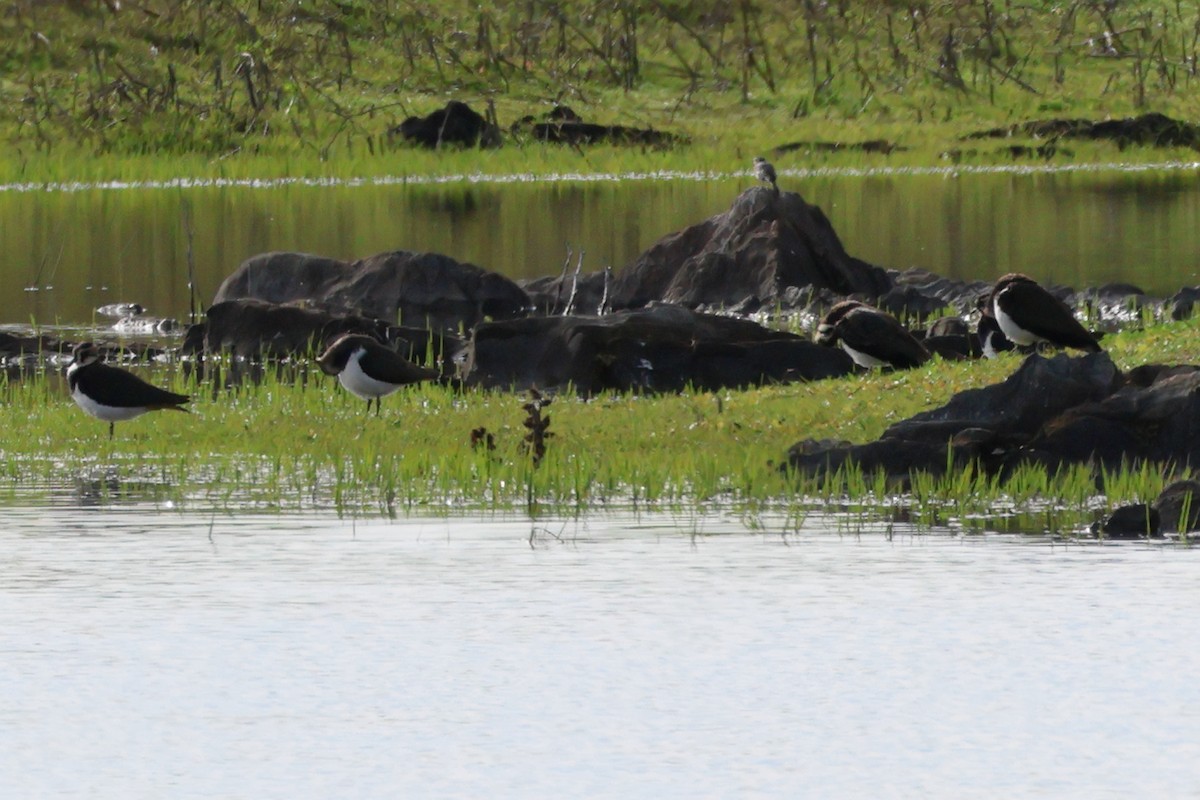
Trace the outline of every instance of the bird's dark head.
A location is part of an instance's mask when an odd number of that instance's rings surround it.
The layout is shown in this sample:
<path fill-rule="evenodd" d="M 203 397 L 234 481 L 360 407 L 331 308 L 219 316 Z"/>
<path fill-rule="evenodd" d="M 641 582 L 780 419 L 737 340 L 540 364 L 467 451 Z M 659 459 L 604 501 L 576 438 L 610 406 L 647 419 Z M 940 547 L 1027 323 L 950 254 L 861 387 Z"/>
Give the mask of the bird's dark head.
<path fill-rule="evenodd" d="M 821 320 L 818 326 L 815 340 L 819 344 L 830 346 L 835 344 L 837 340 L 837 326 L 845 317 L 855 310 L 868 307 L 863 303 L 853 300 L 845 300 L 834 305 Z"/>
<path fill-rule="evenodd" d="M 1021 273 L 1008 273 L 997 280 L 993 290 L 993 295 L 997 294 L 1004 289 L 1017 284 L 1031 284 L 1036 285 L 1036 282 L 1030 277 Z"/>
<path fill-rule="evenodd" d="M 331 375 L 337 375 L 345 369 L 347 362 L 353 353 L 370 343 L 376 343 L 370 337 L 359 334 L 343 334 L 335 339 L 317 359 L 317 364 L 324 373 Z"/>
<path fill-rule="evenodd" d="M 72 353 L 72 357 L 71 366 L 77 368 L 87 366 L 101 360 L 101 356 L 99 348 L 92 342 L 82 342 L 75 346 Z"/>

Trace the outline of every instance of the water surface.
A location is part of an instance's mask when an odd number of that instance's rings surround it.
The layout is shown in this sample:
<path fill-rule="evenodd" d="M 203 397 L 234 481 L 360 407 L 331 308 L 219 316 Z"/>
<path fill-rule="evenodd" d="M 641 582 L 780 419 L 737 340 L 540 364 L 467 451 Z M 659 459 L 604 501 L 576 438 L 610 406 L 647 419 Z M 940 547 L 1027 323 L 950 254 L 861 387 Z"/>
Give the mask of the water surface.
<path fill-rule="evenodd" d="M 538 522 L 510 518 L 426 519 L 357 523 L 318 515 L 270 517 L 173 514 L 143 508 L 8 508 L 0 571 L 0 793 L 8 797 L 832 797 L 1182 797 L 1200 792 L 1200 691 L 1194 678 L 1198 551 L 1178 547 L 1066 545 L 1009 536 L 835 534 L 826 519 L 787 535 L 769 519 L 753 534 L 732 520 L 662 516 Z"/>
<path fill-rule="evenodd" d="M 195 271 L 197 304 L 207 306 L 223 278 L 250 255 L 273 250 L 303 251 L 350 260 L 394 249 L 439 252 L 519 279 L 561 273 L 567 254 L 584 254 L 584 271 L 624 266 L 661 237 L 723 211 L 752 180 L 743 176 L 705 179 L 671 176 L 651 180 L 494 183 L 222 186 L 0 192 L 0 322 L 89 323 L 97 306 L 117 301 L 140 302 L 159 316 L 185 317 L 189 306 L 188 269 Z M 975 172 L 807 174 L 781 159 L 782 185 L 823 208 L 851 254 L 886 267 L 920 266 L 951 277 L 986 280 L 1016 269 L 1047 281 L 1083 287 L 1121 280 L 1162 296 L 1198 282 L 1196 253 L 1200 251 L 1200 185 L 1194 168 L 1060 172 Z"/>

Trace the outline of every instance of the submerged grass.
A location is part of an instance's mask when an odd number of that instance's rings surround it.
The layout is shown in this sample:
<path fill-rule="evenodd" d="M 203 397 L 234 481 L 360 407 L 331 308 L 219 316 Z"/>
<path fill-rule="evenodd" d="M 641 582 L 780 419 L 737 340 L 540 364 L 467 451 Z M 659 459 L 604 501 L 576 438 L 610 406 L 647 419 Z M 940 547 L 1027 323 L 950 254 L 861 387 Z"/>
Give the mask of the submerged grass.
<path fill-rule="evenodd" d="M 778 467 L 790 445 L 804 438 L 867 441 L 878 437 L 889 424 L 942 404 L 956 392 L 1000 381 L 1020 364 L 1018 356 L 989 361 L 935 362 L 911 371 L 719 393 L 686 392 L 667 396 L 606 395 L 586 400 L 561 395 L 551 405 L 553 434 L 538 464 L 526 444 L 525 395 L 419 386 L 386 398 L 381 417 L 366 414 L 364 404 L 315 371 L 226 390 L 176 373 L 155 375 L 157 381 L 194 395 L 191 416 L 161 411 L 119 425 L 111 441 L 105 424 L 87 417 L 69 401 L 57 374 L 4 384 L 0 399 L 12 423 L 0 431 L 0 490 L 28 497 L 69 492 L 80 502 L 148 501 L 190 508 L 288 510 L 333 509 L 352 516 L 485 510 L 559 514 L 617 510 L 725 509 L 750 514 L 773 509 L 800 520 L 808 510 L 835 508 L 861 523 L 892 519 L 924 526 L 954 525 L 973 532 L 1002 518 L 1022 530 L 1074 531 L 1114 504 L 1153 498 L 1169 478 L 1158 466 L 1139 465 L 1102 477 L 1103 495 L 1093 474 L 1082 467 L 1051 475 L 1036 467 L 1022 470 L 1006 482 L 969 468 L 937 477 L 918 474 L 902 496 L 881 476 L 850 468 L 822 478 L 786 476 Z M 1112 335 L 1105 342 L 1123 369 L 1152 361 L 1195 362 L 1200 340 L 1196 324 L 1188 321 Z M 491 435 L 492 449 L 471 434 L 481 428 Z"/>

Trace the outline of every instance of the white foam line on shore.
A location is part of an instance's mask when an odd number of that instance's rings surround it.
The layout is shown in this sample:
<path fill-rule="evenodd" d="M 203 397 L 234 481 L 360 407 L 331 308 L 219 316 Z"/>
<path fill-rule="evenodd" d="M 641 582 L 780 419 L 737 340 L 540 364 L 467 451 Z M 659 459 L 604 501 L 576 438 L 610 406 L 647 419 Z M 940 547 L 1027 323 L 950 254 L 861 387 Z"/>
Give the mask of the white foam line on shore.
<path fill-rule="evenodd" d="M 477 173 L 440 176 L 383 176 L 352 178 L 313 178 L 297 177 L 232 179 L 228 178 L 180 178 L 164 180 L 77 182 L 14 183 L 0 184 L 0 192 L 72 192 L 165 189 L 228 188 L 272 189 L 292 186 L 311 187 L 393 186 L 400 185 L 427 186 L 462 183 L 480 185 L 552 183 L 615 183 L 633 181 L 707 181 L 734 179 L 751 175 L 750 169 L 730 172 L 678 171 L 657 171 L 602 174 L 558 173 L 545 175 L 521 174 L 494 175 Z M 839 167 L 779 170 L 779 174 L 790 177 L 844 177 L 859 178 L 901 176 L 1022 175 L 1117 172 L 1131 173 L 1200 170 L 1200 162 L 1158 162 L 1142 164 L 1104 163 L 1056 165 L 963 165 L 887 167 Z"/>

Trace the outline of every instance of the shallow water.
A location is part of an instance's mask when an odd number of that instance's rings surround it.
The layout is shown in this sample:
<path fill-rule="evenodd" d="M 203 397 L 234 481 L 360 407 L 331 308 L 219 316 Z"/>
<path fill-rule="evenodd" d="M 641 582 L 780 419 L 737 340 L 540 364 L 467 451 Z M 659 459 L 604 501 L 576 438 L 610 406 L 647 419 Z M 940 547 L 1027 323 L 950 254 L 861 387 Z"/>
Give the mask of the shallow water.
<path fill-rule="evenodd" d="M 331 518 L 180 515 L 139 508 L 81 508 L 65 505 L 7 509 L 0 565 L 0 793 L 7 797 L 862 797 L 1179 797 L 1200 792 L 1200 691 L 1192 674 L 1200 636 L 1194 621 L 1200 551 L 1168 546 L 1061 545 L 1002 535 L 840 536 L 816 517 L 788 537 L 769 519 L 753 534 L 732 520 L 664 516 L 540 522 L 499 518 L 354 522 Z"/>
<path fill-rule="evenodd" d="M 349 260 L 393 249 L 440 252 L 520 279 L 560 273 L 568 253 L 584 253 L 584 271 L 623 266 L 660 238 L 724 210 L 751 181 L 747 176 L 667 176 L 635 180 L 428 184 L 395 182 L 340 185 L 272 184 L 0 192 L 0 323 L 90 324 L 96 307 L 117 301 L 142 303 L 153 315 L 186 318 L 189 306 L 189 262 L 196 276 L 196 303 L 206 307 L 223 279 L 251 254 L 295 249 Z M 1038 279 L 1082 287 L 1123 279 L 1161 296 L 1200 282 L 1195 254 L 1200 250 L 1200 186 L 1195 165 L 1158 169 L 1105 169 L 1058 172 L 941 170 L 808 173 L 799 155 L 778 161 L 783 189 L 797 191 L 825 211 L 850 253 L 886 267 L 920 266 L 951 277 L 990 280 L 1008 271 L 1025 271 Z"/>

